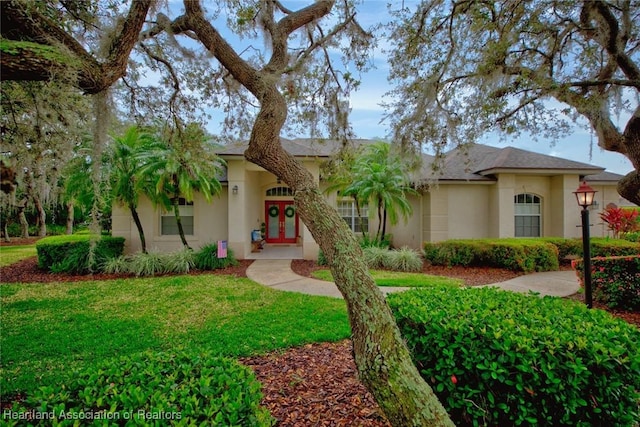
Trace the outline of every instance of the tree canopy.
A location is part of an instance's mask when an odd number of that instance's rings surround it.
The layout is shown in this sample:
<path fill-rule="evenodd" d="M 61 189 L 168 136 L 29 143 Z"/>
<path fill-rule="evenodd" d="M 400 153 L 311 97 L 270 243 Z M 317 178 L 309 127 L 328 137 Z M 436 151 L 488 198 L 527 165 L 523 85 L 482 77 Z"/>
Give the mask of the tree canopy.
<path fill-rule="evenodd" d="M 605 150 L 621 153 L 629 158 L 635 170 L 621 181 L 618 188 L 621 195 L 640 205 L 640 110 L 638 101 L 640 93 L 640 2 L 590 0 L 579 2 L 556 0 L 516 1 L 429 0 L 395 10 L 389 30 L 392 49 L 390 77 L 396 101 L 390 105 L 396 139 L 408 144 L 419 143 L 433 145 L 439 154 L 449 146 L 473 142 L 486 132 L 498 130 L 514 138 L 524 132 L 552 139 L 567 132 L 579 116 L 583 117 L 598 137 L 598 144 Z"/>

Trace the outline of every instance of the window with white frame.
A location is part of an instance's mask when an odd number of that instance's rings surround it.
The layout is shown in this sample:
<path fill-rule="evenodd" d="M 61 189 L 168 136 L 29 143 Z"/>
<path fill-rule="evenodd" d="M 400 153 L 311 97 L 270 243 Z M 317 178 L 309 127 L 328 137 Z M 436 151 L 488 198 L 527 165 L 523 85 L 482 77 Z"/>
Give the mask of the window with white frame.
<path fill-rule="evenodd" d="M 370 231 L 369 230 L 368 205 L 360 206 L 360 217 L 354 200 L 340 200 L 337 205 L 337 209 L 339 214 L 347 223 L 350 226 L 351 230 L 357 233 L 366 232 Z"/>
<path fill-rule="evenodd" d="M 179 208 L 179 212 L 183 229 L 185 235 L 194 235 L 194 209 L 193 202 L 188 202 L 183 198 L 179 198 L 178 202 Z M 176 218 L 173 210 L 161 213 L 161 235 L 179 235 Z"/>
<path fill-rule="evenodd" d="M 539 196 L 528 193 L 514 195 L 515 227 L 515 237 L 541 237 L 541 200 Z"/>

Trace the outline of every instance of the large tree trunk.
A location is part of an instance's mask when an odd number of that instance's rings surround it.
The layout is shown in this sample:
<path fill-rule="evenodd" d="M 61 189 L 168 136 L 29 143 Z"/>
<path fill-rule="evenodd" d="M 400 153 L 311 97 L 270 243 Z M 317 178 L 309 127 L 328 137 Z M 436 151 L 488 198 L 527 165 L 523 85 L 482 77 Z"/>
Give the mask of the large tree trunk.
<path fill-rule="evenodd" d="M 152 0 L 137 0 L 132 2 L 126 17 L 118 23 L 119 32 L 112 34 L 105 60 L 101 62 L 80 43 L 60 27 L 60 23 L 23 2 L 15 0 L 2 0 L 0 4 L 0 11 L 2 34 L 6 41 L 12 48 L 4 51 L 0 58 L 2 80 L 48 80 L 59 71 L 75 66 L 78 73 L 77 86 L 88 94 L 95 94 L 107 90 L 121 77 L 125 75 L 130 53 L 137 41 L 148 11 L 152 4 Z M 41 47 L 12 43 L 10 39 L 38 43 Z"/>

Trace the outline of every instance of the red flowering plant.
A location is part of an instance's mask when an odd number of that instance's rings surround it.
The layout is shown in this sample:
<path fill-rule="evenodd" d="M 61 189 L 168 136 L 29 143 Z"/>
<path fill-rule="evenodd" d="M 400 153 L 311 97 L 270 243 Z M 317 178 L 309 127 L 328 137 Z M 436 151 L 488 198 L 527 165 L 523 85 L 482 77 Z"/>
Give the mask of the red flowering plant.
<path fill-rule="evenodd" d="M 640 229 L 640 224 L 638 221 L 638 217 L 639 213 L 638 210 L 632 209 L 625 209 L 618 207 L 614 204 L 610 203 L 600 215 L 601 219 L 607 224 L 609 229 L 613 231 L 613 237 L 618 238 L 623 233 L 627 233 L 636 231 Z"/>

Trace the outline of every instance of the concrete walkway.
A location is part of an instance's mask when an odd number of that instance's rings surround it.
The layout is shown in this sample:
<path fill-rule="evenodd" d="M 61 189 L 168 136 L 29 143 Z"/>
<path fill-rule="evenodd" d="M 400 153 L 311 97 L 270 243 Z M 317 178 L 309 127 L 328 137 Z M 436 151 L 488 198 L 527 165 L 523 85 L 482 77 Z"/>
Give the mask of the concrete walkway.
<path fill-rule="evenodd" d="M 298 292 L 313 295 L 329 296 L 341 298 L 342 296 L 334 283 L 315 279 L 298 275 L 291 270 L 291 260 L 285 260 L 279 259 L 275 260 L 257 259 L 247 269 L 247 275 L 251 280 L 274 289 L 285 291 Z M 535 273 L 518 277 L 507 281 L 484 286 L 493 286 L 507 290 L 526 293 L 533 292 L 543 295 L 561 296 L 562 297 L 572 295 L 578 291 L 579 286 L 575 272 L 571 271 L 556 271 L 552 272 Z M 402 287 L 379 287 L 384 294 L 410 289 Z"/>

